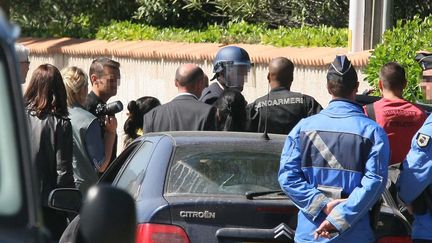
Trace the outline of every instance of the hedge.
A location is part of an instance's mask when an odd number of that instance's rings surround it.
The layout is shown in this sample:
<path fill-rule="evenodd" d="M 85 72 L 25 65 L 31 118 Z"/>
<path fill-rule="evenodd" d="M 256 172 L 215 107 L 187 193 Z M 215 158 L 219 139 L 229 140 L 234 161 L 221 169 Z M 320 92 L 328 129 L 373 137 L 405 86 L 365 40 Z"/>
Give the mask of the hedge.
<path fill-rule="evenodd" d="M 404 98 L 405 98 L 411 101 L 422 101 L 423 99 L 421 91 L 419 87 L 419 82 L 422 71 L 419 65 L 414 59 L 418 50 L 432 50 L 432 15 L 431 15 L 423 19 L 418 16 L 416 16 L 411 20 L 405 22 L 401 21 L 398 21 L 395 27 L 385 32 L 383 36 L 383 40 L 382 44 L 377 45 L 372 54 L 368 65 L 365 70 L 366 74 L 366 78 L 369 84 L 376 89 L 375 94 L 378 94 L 378 87 L 379 73 L 382 66 L 384 64 L 391 61 L 395 61 L 402 65 L 405 69 L 408 83 L 406 88 L 404 91 Z"/>
<path fill-rule="evenodd" d="M 280 47 L 284 46 L 303 47 L 346 47 L 348 38 L 347 35 L 348 31 L 345 27 L 340 29 L 326 26 L 293 28 L 285 27 L 280 27 L 276 29 L 269 29 L 264 27 L 264 25 L 254 24 L 249 24 L 243 21 L 236 23 L 230 22 L 226 27 L 215 25 L 209 25 L 205 28 L 201 30 L 193 30 L 181 28 L 159 28 L 142 24 L 133 23 L 129 21 L 118 22 L 114 21 L 108 26 L 100 28 L 96 35 L 96 39 L 111 40 L 152 40 L 175 41 L 198 43 L 206 42 L 221 43 L 233 43 L 266 44 Z"/>

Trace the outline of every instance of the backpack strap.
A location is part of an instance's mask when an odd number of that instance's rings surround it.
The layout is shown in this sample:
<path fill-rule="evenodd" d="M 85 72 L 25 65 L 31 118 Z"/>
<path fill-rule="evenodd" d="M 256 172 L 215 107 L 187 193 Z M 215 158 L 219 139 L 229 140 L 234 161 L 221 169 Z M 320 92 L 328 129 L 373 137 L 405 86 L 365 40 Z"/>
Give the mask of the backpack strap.
<path fill-rule="evenodd" d="M 370 103 L 370 104 L 365 105 L 365 109 L 368 117 L 375 121 L 376 121 L 376 119 L 374 107 L 374 103 Z"/>

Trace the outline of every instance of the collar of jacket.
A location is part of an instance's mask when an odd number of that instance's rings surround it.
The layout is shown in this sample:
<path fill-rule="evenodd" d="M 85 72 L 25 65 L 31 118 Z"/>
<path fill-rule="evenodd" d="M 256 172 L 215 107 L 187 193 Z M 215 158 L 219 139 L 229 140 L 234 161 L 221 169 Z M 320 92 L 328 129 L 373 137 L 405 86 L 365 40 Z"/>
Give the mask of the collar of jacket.
<path fill-rule="evenodd" d="M 98 104 L 100 103 L 104 104 L 106 103 L 102 101 L 100 97 L 96 95 L 93 91 L 89 91 L 91 92 L 88 94 L 88 98 L 92 101 L 90 102 Z"/>
<path fill-rule="evenodd" d="M 291 91 L 285 87 L 281 86 L 277 87 L 276 87 L 270 90 L 270 92 L 275 92 L 284 90 Z"/>
<path fill-rule="evenodd" d="M 179 93 L 172 99 L 175 99 L 181 97 L 192 97 L 196 100 L 198 100 L 197 96 L 191 93 L 185 92 L 181 92 L 183 93 Z"/>
<path fill-rule="evenodd" d="M 365 116 L 363 110 L 362 106 L 354 101 L 346 99 L 338 98 L 331 100 L 328 106 L 323 110 L 320 112 L 322 113 L 329 116 L 334 117 L 346 117 L 358 115 L 359 116 Z"/>

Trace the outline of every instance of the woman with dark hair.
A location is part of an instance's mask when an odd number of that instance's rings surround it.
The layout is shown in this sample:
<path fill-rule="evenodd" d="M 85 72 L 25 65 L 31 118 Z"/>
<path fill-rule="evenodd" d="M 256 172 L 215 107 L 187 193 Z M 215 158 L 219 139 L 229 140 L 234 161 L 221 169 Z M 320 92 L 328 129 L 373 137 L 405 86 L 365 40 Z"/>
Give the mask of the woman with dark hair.
<path fill-rule="evenodd" d="M 143 119 L 144 114 L 156 107 L 161 105 L 160 101 L 157 98 L 149 96 L 145 96 L 135 100 L 137 101 L 133 100 L 129 102 L 127 107 L 128 109 L 128 117 L 124 124 L 124 130 L 125 134 L 124 143 L 124 148 L 132 142 L 136 138 L 142 135 Z"/>
<path fill-rule="evenodd" d="M 24 99 L 30 132 L 31 160 L 37 171 L 39 182 L 40 197 L 45 224 L 50 231 L 54 239 L 59 239 L 67 224 L 65 213 L 49 208 L 47 203 L 49 194 L 54 188 L 65 187 L 73 188 L 74 184 L 72 166 L 72 133 L 71 124 L 68 118 L 68 113 L 66 97 L 66 92 L 60 72 L 55 66 L 48 64 L 44 64 L 39 66 L 33 73 L 24 95 Z"/>
<path fill-rule="evenodd" d="M 217 109 L 218 123 L 218 130 L 223 131 L 245 131 L 246 121 L 246 107 L 247 103 L 243 95 L 239 91 L 232 89 L 225 89 L 222 95 L 218 99 L 215 104 Z"/>

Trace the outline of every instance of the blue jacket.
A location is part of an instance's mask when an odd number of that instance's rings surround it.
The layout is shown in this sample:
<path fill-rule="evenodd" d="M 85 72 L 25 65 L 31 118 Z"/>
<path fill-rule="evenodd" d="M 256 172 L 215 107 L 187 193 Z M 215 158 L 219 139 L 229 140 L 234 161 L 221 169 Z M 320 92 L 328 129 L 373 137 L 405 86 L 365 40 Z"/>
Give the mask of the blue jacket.
<path fill-rule="evenodd" d="M 338 230 L 339 234 L 331 239 L 332 242 L 342 242 L 348 240 L 352 242 L 374 242 L 374 235 L 369 220 L 369 210 L 380 197 L 385 186 L 387 178 L 387 168 L 390 154 L 388 139 L 384 130 L 373 121 L 365 116 L 361 106 L 348 100 L 336 99 L 331 101 L 327 108 L 323 110 L 318 114 L 301 120 L 288 135 L 282 153 L 279 174 L 279 183 L 283 190 L 299 209 L 298 220 L 295 238 L 295 242 L 314 242 L 313 237 L 314 232 L 325 219 L 332 223 Z M 322 211 L 331 198 L 349 198 L 334 208 L 329 215 L 325 215 Z M 330 239 L 319 238 L 319 242 L 326 242 Z"/>
<path fill-rule="evenodd" d="M 411 148 L 407 155 L 405 160 L 403 163 L 403 168 L 397 181 L 397 185 L 399 192 L 399 196 L 405 203 L 409 204 L 416 198 L 428 187 L 432 185 L 432 147 L 431 143 L 432 129 L 432 116 L 429 116 L 421 128 L 414 136 L 411 143 Z M 427 239 L 432 240 L 432 212 L 429 212 L 423 215 L 414 215 L 414 221 L 412 227 L 412 239 Z"/>

